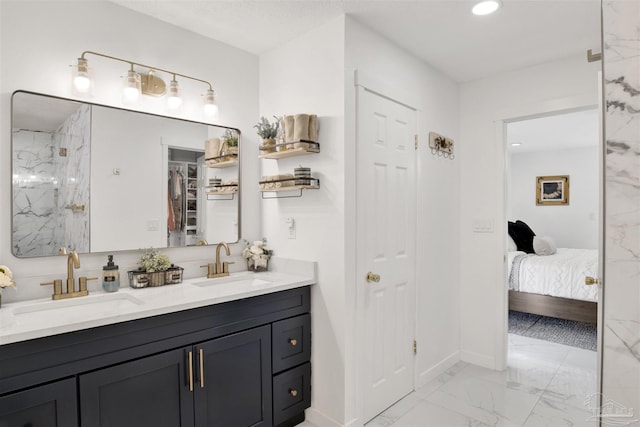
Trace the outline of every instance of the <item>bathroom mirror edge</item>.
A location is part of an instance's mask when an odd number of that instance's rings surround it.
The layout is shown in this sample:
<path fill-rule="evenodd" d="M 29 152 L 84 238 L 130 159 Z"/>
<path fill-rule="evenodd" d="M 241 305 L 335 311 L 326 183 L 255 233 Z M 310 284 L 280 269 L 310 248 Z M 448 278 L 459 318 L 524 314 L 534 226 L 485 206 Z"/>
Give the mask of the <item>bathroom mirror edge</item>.
<path fill-rule="evenodd" d="M 29 258 L 58 255 L 60 247 L 80 253 L 98 253 L 137 250 L 152 247 L 160 249 L 194 246 L 205 240 L 210 246 L 219 242 L 236 243 L 241 240 L 241 168 L 242 132 L 238 128 L 145 112 L 19 89 L 11 93 L 11 210 L 11 253 L 18 258 Z M 117 194 L 111 201 L 110 215 L 117 211 L 116 222 L 128 217 L 136 204 L 125 204 L 124 200 L 135 200 L 142 190 L 153 187 L 153 192 L 165 195 L 154 201 L 156 211 L 137 225 L 139 231 L 155 233 L 153 244 L 144 239 L 132 240 L 121 246 L 112 242 L 99 245 L 94 241 L 101 234 L 92 232 L 92 224 L 99 216 L 94 208 L 94 180 L 103 183 L 116 176 L 121 180 L 128 170 L 114 167 L 108 175 L 94 176 L 97 172 L 91 156 L 96 142 L 94 116 L 96 109 L 126 117 L 127 125 L 102 125 L 102 129 L 126 129 L 125 136 L 141 131 L 131 128 L 132 124 L 145 121 L 163 125 L 157 132 L 174 133 L 166 138 L 157 135 L 152 153 L 137 154 L 137 162 L 150 158 L 161 159 L 159 167 L 154 159 L 155 182 L 145 188 L 143 182 L 134 181 L 124 188 L 134 189 L 128 194 Z M 170 239 L 171 232 L 167 222 L 169 216 L 168 187 L 166 179 L 171 150 L 180 151 L 193 151 L 193 155 L 200 157 L 201 174 L 194 180 L 198 206 L 198 226 L 187 226 L 187 186 L 184 187 L 184 217 L 181 230 L 186 237 L 176 243 Z M 206 139 L 220 137 L 227 129 L 238 135 L 237 164 L 232 167 L 218 170 L 204 165 Z M 226 174 L 231 183 L 237 181 L 237 192 L 231 195 L 231 199 L 210 198 L 206 193 L 210 177 Z M 52 118 L 47 109 L 64 110 L 65 103 L 80 119 L 67 121 L 68 116 L 63 120 L 70 136 L 64 147 L 54 141 L 53 131 L 47 127 L 53 126 L 60 135 L 64 132 L 55 124 L 60 118 Z M 84 217 L 84 223 L 70 226 L 63 239 L 54 238 L 53 233 L 66 233 L 52 223 L 44 226 L 43 220 L 65 222 L 64 213 L 69 217 Z M 63 168 L 73 170 L 69 176 L 60 177 L 54 171 L 54 164 L 57 157 L 76 162 Z M 177 137 L 181 128 L 195 129 L 200 137 L 189 142 L 174 145 L 174 141 L 187 138 Z M 219 210 L 227 216 L 215 223 L 215 234 L 206 235 L 206 224 L 210 224 Z M 29 150 L 15 140 L 18 130 L 29 132 Z M 84 243 L 69 245 L 67 235 L 72 232 L 83 236 Z M 113 138 L 113 133 L 106 151 L 120 154 L 110 143 L 123 144 L 126 138 Z M 64 196 L 65 191 L 78 195 L 86 191 L 87 197 L 72 201 Z M 24 247 L 24 241 L 31 241 L 41 248 L 35 251 Z M 51 139 L 46 146 L 38 146 L 37 138 Z M 51 235 L 43 236 L 33 231 L 47 229 Z M 39 126 L 20 126 L 29 120 Z M 44 198 L 49 198 L 50 205 L 47 210 Z M 135 157 L 135 153 L 128 152 L 127 157 Z M 195 158 L 185 164 L 198 163 Z M 158 177 L 162 180 L 156 185 Z"/>

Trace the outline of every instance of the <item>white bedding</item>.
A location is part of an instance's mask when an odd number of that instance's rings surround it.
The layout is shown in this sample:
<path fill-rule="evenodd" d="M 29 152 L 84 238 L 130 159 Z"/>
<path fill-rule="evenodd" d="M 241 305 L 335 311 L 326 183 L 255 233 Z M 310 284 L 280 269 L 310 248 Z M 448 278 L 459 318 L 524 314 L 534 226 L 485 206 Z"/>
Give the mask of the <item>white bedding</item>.
<path fill-rule="evenodd" d="M 588 301 L 597 301 L 598 287 L 594 285 L 585 285 L 585 276 L 597 277 L 597 269 L 598 251 L 586 249 L 558 248 L 556 254 L 543 256 L 516 251 L 508 253 L 509 289 L 524 292 L 555 296 Z"/>

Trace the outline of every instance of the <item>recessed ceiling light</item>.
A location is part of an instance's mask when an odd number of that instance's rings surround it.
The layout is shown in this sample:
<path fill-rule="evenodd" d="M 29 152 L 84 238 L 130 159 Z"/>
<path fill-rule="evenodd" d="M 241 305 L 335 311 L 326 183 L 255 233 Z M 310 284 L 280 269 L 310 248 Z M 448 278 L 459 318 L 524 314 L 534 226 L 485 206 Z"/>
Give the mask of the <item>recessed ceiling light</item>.
<path fill-rule="evenodd" d="M 509 144 L 513 147 L 518 147 L 522 145 L 522 143 L 516 142 Z"/>
<path fill-rule="evenodd" d="M 486 0 L 478 3 L 472 8 L 472 13 L 479 16 L 491 14 L 497 10 L 502 6 L 502 2 L 499 0 Z"/>

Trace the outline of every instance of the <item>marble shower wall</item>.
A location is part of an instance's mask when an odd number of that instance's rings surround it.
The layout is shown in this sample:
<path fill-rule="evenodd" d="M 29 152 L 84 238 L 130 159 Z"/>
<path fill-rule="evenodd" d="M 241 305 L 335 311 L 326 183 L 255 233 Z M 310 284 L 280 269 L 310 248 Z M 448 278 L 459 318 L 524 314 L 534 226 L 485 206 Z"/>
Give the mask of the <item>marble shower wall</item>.
<path fill-rule="evenodd" d="M 56 228 L 53 236 L 55 241 L 71 250 L 75 250 L 82 253 L 89 252 L 89 215 L 90 165 L 91 109 L 89 105 L 83 105 L 55 131 L 53 138 L 57 153 L 61 149 L 66 149 L 66 156 L 56 155 L 54 162 L 59 182 L 59 192 L 57 200 Z"/>
<path fill-rule="evenodd" d="M 63 246 L 82 252 L 89 252 L 89 210 L 90 126 L 90 107 L 85 105 L 80 108 L 52 133 L 27 130 L 13 130 L 14 143 L 13 212 L 13 250 L 16 255 L 25 257 L 54 255 L 58 253 L 58 247 Z M 84 205 L 86 209 L 66 209 L 74 205 Z M 60 155 L 60 148 L 66 149 L 66 156 Z"/>
<path fill-rule="evenodd" d="M 604 0 L 603 5 L 603 56 L 605 108 L 605 207 L 604 308 L 602 389 L 602 425 L 640 425 L 640 74 L 640 1 L 620 0 L 610 1 Z"/>
<path fill-rule="evenodd" d="M 12 132 L 14 152 L 13 157 L 13 221 L 12 225 L 13 239 L 12 244 L 14 253 L 18 256 L 41 256 L 52 253 L 55 246 L 53 236 L 56 225 L 56 210 L 58 194 L 58 189 L 55 180 L 55 168 L 53 162 L 55 148 L 51 133 L 18 129 Z"/>

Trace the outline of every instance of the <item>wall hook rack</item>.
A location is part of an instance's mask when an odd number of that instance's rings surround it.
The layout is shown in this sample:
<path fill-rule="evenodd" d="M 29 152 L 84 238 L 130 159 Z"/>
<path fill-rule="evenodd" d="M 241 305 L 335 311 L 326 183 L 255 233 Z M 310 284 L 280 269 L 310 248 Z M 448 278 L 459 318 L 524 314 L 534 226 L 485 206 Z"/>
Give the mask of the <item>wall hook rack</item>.
<path fill-rule="evenodd" d="M 435 155 L 453 160 L 455 157 L 454 152 L 453 154 L 454 143 L 453 139 L 441 135 L 434 132 L 429 132 L 429 146 L 433 155 Z"/>

